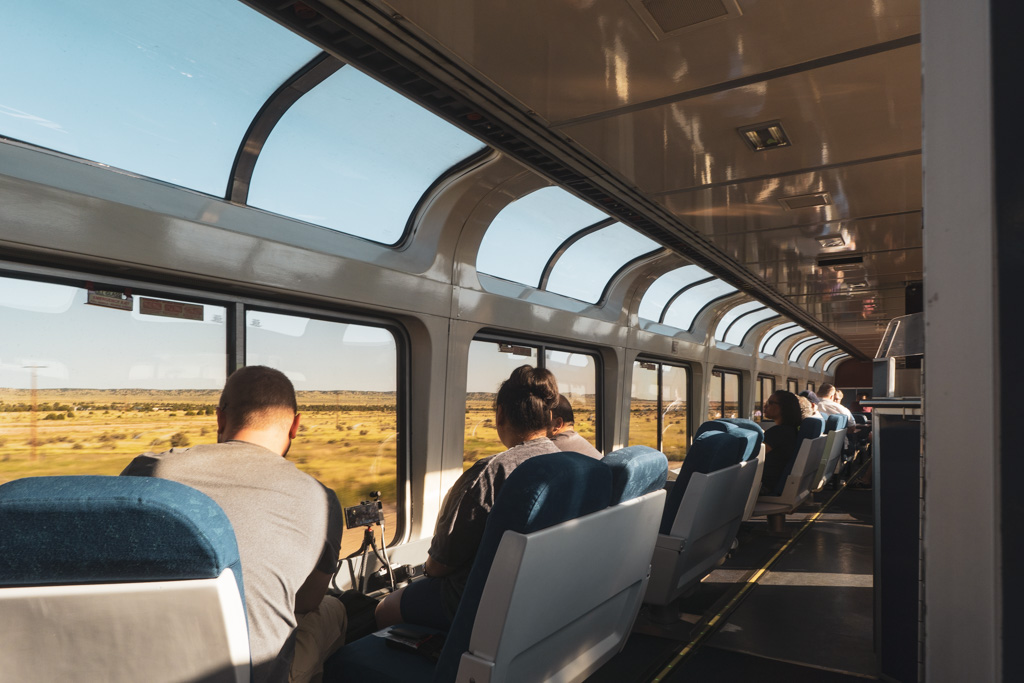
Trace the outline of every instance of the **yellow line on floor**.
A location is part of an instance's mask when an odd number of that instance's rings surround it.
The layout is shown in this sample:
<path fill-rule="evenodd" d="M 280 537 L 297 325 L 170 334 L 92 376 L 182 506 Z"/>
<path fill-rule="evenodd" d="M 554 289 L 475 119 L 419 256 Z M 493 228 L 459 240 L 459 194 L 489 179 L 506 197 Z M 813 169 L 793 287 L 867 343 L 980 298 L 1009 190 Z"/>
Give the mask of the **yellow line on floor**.
<path fill-rule="evenodd" d="M 777 561 L 828 508 L 845 489 L 847 485 L 843 484 L 828 501 L 820 509 L 807 519 L 797 532 L 760 568 L 754 572 L 726 605 L 714 615 L 702 623 L 698 632 L 673 658 L 656 677 L 652 679 L 652 683 L 658 683 L 689 655 L 710 635 L 715 631 L 717 626 L 728 617 L 737 605 L 765 574 L 773 564 Z M 871 462 L 870 457 L 850 479 L 851 481 L 857 478 Z"/>

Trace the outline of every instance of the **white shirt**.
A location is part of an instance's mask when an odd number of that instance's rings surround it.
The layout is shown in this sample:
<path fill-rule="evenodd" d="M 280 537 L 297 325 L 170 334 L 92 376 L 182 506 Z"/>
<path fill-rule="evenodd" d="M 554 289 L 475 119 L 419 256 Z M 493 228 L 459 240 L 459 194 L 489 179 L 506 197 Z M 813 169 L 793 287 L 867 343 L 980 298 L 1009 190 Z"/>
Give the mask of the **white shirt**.
<path fill-rule="evenodd" d="M 817 407 L 820 413 L 828 415 L 833 414 L 841 414 L 846 416 L 852 420 L 852 413 L 844 406 L 834 401 L 827 399 L 820 399 L 820 402 Z"/>

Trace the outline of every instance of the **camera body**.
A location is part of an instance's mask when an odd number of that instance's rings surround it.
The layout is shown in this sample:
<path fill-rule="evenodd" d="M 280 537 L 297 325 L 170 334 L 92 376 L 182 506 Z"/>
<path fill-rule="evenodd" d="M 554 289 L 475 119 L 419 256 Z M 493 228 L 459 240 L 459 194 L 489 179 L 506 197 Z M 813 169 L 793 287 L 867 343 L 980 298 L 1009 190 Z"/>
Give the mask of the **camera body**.
<path fill-rule="evenodd" d="M 380 495 L 379 492 L 374 492 L 373 496 L 376 500 L 363 501 L 358 505 L 345 508 L 344 511 L 346 523 L 346 528 L 350 529 L 361 527 L 369 526 L 380 523 L 382 519 L 382 503 L 379 499 Z"/>

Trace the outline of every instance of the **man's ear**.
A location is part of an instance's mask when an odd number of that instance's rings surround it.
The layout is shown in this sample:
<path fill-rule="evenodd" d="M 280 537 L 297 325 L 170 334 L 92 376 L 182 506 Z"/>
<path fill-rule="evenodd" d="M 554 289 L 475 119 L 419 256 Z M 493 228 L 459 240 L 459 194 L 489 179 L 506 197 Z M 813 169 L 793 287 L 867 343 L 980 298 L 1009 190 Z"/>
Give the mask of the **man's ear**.
<path fill-rule="evenodd" d="M 299 428 L 301 415 L 298 413 L 296 413 L 292 421 L 288 434 L 290 439 L 295 439 L 297 435 Z"/>
<path fill-rule="evenodd" d="M 226 428 L 226 418 L 222 410 L 218 407 L 215 411 L 217 425 L 217 429 L 218 435 L 223 434 Z"/>
<path fill-rule="evenodd" d="M 553 417 L 551 424 L 552 432 L 556 434 L 560 432 L 564 428 L 565 424 L 564 420 L 559 417 Z"/>
<path fill-rule="evenodd" d="M 500 424 L 504 424 L 505 418 L 504 412 L 502 406 L 497 406 L 495 410 L 495 423 L 496 425 Z"/>

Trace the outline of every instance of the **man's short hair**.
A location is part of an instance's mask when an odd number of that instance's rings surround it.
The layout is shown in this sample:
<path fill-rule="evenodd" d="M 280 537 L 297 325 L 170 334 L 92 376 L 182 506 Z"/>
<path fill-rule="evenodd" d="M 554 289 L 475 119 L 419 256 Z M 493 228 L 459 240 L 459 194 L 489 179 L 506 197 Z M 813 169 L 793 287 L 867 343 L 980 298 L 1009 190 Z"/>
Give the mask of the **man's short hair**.
<path fill-rule="evenodd" d="M 288 378 L 280 371 L 264 366 L 246 366 L 236 371 L 228 378 L 221 395 L 218 408 L 230 429 L 265 427 L 277 420 L 292 419 L 297 412 L 297 403 L 294 387 Z"/>
<path fill-rule="evenodd" d="M 566 424 L 574 424 L 574 413 L 570 402 L 564 395 L 560 395 L 558 401 L 552 411 L 552 418 L 559 418 Z"/>
<path fill-rule="evenodd" d="M 834 394 L 836 390 L 833 384 L 828 383 L 824 383 L 818 387 L 818 392 L 819 397 L 828 399 Z"/>

